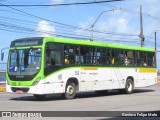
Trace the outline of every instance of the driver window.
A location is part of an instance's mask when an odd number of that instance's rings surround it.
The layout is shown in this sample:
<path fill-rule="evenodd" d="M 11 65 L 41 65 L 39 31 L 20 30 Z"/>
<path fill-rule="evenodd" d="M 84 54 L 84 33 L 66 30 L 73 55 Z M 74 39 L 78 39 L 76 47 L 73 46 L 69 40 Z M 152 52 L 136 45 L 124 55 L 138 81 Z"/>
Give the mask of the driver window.
<path fill-rule="evenodd" d="M 51 66 L 54 65 L 60 65 L 60 47 L 58 43 L 48 43 L 46 44 L 45 55 L 45 67 Z"/>
<path fill-rule="evenodd" d="M 61 66 L 60 51 L 60 50 L 62 47 L 61 48 L 62 44 L 56 43 L 47 43 L 45 47 L 45 65 L 44 74 L 47 75 L 53 72 L 61 67 L 60 64 Z"/>

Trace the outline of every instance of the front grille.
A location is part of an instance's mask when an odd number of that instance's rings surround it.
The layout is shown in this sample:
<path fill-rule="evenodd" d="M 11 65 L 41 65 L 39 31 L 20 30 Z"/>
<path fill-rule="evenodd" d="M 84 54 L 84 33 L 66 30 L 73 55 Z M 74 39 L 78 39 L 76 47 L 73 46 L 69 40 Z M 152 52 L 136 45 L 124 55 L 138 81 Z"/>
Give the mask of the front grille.
<path fill-rule="evenodd" d="M 18 91 L 16 90 L 21 90 L 26 93 L 29 91 L 29 88 L 21 88 L 11 87 L 11 90 L 14 92 Z"/>

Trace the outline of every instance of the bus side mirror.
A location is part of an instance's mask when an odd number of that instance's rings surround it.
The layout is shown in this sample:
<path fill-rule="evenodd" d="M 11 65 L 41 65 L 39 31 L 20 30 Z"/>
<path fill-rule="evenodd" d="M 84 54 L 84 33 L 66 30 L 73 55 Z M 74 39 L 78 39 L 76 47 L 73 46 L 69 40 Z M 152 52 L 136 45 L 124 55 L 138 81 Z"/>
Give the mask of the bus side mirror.
<path fill-rule="evenodd" d="M 4 57 L 4 52 L 2 52 L 1 55 L 1 61 L 3 61 Z"/>

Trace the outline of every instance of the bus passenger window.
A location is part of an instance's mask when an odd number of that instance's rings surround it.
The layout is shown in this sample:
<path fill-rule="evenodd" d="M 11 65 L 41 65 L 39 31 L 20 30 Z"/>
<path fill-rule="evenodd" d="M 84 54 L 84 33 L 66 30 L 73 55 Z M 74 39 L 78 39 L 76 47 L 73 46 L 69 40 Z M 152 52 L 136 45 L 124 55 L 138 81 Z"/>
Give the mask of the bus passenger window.
<path fill-rule="evenodd" d="M 121 59 L 119 55 L 120 55 L 121 51 L 122 50 L 116 49 L 112 49 L 112 64 L 117 65 L 121 65 Z"/>
<path fill-rule="evenodd" d="M 134 66 L 135 62 L 134 64 L 134 52 L 132 51 L 125 51 L 124 58 L 124 63 L 125 65 Z"/>
<path fill-rule="evenodd" d="M 111 54 L 110 49 L 102 48 L 97 48 L 97 54 L 96 52 L 97 56 L 97 64 L 100 65 L 107 65 L 111 64 L 111 59 L 110 58 Z"/>
<path fill-rule="evenodd" d="M 128 59 L 127 55 L 125 53 L 124 58 L 124 65 L 128 65 L 129 62 Z"/>
<path fill-rule="evenodd" d="M 148 66 L 147 56 L 146 52 L 142 52 L 141 51 L 137 52 L 137 65 L 140 66 Z"/>
<path fill-rule="evenodd" d="M 65 64 L 69 64 L 69 56 L 67 55 L 65 55 Z"/>
<path fill-rule="evenodd" d="M 111 62 L 113 66 L 114 62 L 115 64 L 115 59 L 113 57 Z"/>
<path fill-rule="evenodd" d="M 148 62 L 147 64 L 147 54 L 145 52 L 141 52 L 141 66 L 147 66 Z"/>
<path fill-rule="evenodd" d="M 81 46 L 80 52 L 81 58 L 81 63 L 83 64 L 87 64 L 92 65 L 90 64 L 94 65 L 93 64 L 95 65 L 97 61 L 96 60 L 96 48 L 95 47 L 91 47 Z"/>
<path fill-rule="evenodd" d="M 120 52 L 118 56 L 118 61 L 119 65 L 127 65 L 126 61 L 128 60 L 126 55 L 126 58 L 123 50 L 120 50 Z"/>
<path fill-rule="evenodd" d="M 64 63 L 67 64 L 79 64 L 80 63 L 79 52 L 79 47 L 77 46 L 69 45 L 65 45 L 64 48 Z"/>
<path fill-rule="evenodd" d="M 75 64 L 80 64 L 80 60 L 79 51 L 79 47 L 76 47 L 75 54 Z"/>
<path fill-rule="evenodd" d="M 148 53 L 147 54 L 148 62 L 148 66 L 155 66 L 154 53 L 150 53 L 152 52 Z"/>

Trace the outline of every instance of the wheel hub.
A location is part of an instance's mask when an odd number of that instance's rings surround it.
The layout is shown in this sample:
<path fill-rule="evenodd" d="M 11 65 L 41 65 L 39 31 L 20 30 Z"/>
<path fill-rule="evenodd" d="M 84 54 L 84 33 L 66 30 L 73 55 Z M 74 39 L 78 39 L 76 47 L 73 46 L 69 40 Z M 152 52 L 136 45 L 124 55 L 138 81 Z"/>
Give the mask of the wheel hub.
<path fill-rule="evenodd" d="M 69 85 L 67 89 L 67 94 L 72 95 L 74 93 L 74 89 L 73 86 Z"/>
<path fill-rule="evenodd" d="M 132 89 L 132 84 L 130 83 L 127 84 L 128 91 L 131 91 Z"/>

